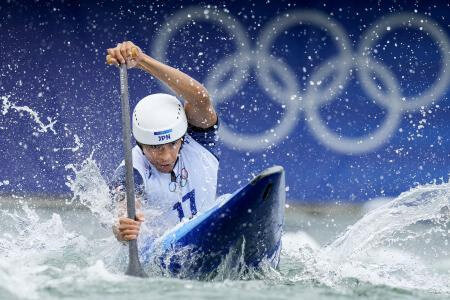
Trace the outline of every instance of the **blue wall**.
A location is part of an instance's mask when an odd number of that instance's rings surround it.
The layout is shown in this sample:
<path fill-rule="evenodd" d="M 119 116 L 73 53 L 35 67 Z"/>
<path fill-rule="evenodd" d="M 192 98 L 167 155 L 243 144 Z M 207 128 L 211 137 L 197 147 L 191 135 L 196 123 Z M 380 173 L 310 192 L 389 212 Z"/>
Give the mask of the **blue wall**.
<path fill-rule="evenodd" d="M 117 69 L 105 65 L 105 50 L 123 40 L 132 40 L 146 52 L 189 74 L 205 84 L 213 97 L 222 121 L 222 150 L 219 192 L 230 192 L 266 167 L 279 163 L 286 168 L 288 198 L 294 201 L 361 201 L 380 196 L 394 196 L 418 184 L 447 181 L 450 173 L 449 29 L 450 7 L 443 1 L 302 1 L 300 5 L 287 1 L 248 1 L 245 6 L 236 1 L 196 5 L 194 1 L 146 2 L 118 1 L 106 4 L 89 1 L 13 1 L 0 4 L 0 50 L 2 58 L 0 77 L 0 194 L 64 194 L 70 192 L 65 183 L 72 172 L 64 167 L 70 163 L 78 164 L 92 153 L 107 179 L 121 159 L 120 118 Z M 138 70 L 130 70 L 129 77 L 132 106 L 147 94 L 165 90 L 155 79 Z M 37 114 L 29 114 L 26 105 Z"/>

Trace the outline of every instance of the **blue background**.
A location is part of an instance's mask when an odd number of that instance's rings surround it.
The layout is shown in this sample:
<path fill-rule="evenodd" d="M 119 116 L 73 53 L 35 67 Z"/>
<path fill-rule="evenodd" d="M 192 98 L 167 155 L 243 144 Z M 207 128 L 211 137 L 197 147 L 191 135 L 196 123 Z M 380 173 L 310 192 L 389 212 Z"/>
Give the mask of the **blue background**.
<path fill-rule="evenodd" d="M 132 40 L 151 56 L 154 42 L 167 18 L 189 6 L 198 4 L 193 1 L 162 1 L 158 2 L 110 1 L 98 4 L 91 1 L 9 1 L 0 3 L 0 51 L 2 58 L 0 77 L 0 96 L 18 106 L 28 106 L 36 112 L 44 124 L 49 124 L 48 118 L 56 122 L 53 127 L 56 132 L 38 132 L 38 127 L 29 114 L 11 109 L 0 115 L 0 185 L 0 194 L 31 195 L 64 195 L 70 192 L 65 183 L 73 172 L 64 168 L 68 163 L 79 164 L 92 153 L 105 178 L 109 179 L 122 157 L 118 71 L 105 65 L 105 50 L 124 40 Z M 233 191 L 266 167 L 276 164 L 285 166 L 289 200 L 304 202 L 364 201 L 379 196 L 395 196 L 418 184 L 447 181 L 450 173 L 450 104 L 448 87 L 435 103 L 421 110 L 401 113 L 401 122 L 390 138 L 377 148 L 362 154 L 341 153 L 320 143 L 309 129 L 303 112 L 299 113 L 295 127 L 285 139 L 268 149 L 250 151 L 234 148 L 224 141 L 221 145 L 220 193 Z M 228 1 L 199 4 L 211 11 L 218 10 L 235 18 L 247 33 L 250 49 L 255 49 L 260 32 L 272 19 L 295 10 L 314 10 L 331 18 L 346 30 L 355 52 L 359 45 L 361 36 L 372 23 L 380 21 L 383 16 L 404 12 L 425 16 L 435 22 L 449 39 L 450 5 L 442 1 L 303 1 L 299 3 L 284 1 Z M 418 95 L 434 83 L 444 62 L 433 39 L 424 32 L 399 28 L 381 37 L 378 42 L 380 51 L 372 56 L 395 74 L 403 96 Z M 221 59 L 232 56 L 236 50 L 233 37 L 221 27 L 209 22 L 199 21 L 177 30 L 166 50 L 167 63 L 203 82 Z M 270 54 L 281 59 L 292 69 L 300 88 L 306 89 L 311 75 L 320 65 L 338 52 L 332 37 L 322 29 L 307 25 L 290 27 L 276 38 Z M 215 106 L 223 122 L 239 133 L 258 133 L 271 128 L 284 113 L 282 105 L 270 98 L 256 77 L 257 68 L 252 68 L 248 81 L 234 94 Z M 360 136 L 375 129 L 383 121 L 386 111 L 371 98 L 353 75 L 341 96 L 320 108 L 320 115 L 329 128 L 344 136 Z M 131 107 L 146 94 L 165 91 L 155 79 L 139 70 L 130 70 L 129 77 Z M 62 148 L 76 148 L 75 135 L 79 137 L 84 147 L 76 151 Z M 282 87 L 281 79 L 272 74 Z"/>

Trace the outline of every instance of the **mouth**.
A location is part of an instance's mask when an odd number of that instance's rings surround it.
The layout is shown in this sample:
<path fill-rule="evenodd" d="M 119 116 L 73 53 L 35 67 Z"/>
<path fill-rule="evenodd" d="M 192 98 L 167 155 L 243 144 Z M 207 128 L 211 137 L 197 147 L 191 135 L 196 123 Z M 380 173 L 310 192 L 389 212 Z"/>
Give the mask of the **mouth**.
<path fill-rule="evenodd" d="M 159 164 L 160 168 L 164 170 L 171 170 L 173 166 L 173 163 L 167 163 L 165 164 Z"/>

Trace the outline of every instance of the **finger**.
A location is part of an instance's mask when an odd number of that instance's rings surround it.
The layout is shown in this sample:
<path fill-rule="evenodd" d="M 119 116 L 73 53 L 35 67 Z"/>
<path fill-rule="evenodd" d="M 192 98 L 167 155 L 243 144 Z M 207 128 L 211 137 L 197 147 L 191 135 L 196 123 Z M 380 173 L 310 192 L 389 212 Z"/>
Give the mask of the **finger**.
<path fill-rule="evenodd" d="M 137 234 L 135 235 L 139 234 L 140 231 L 139 228 L 128 228 L 124 229 L 119 229 L 118 231 L 122 236 L 128 234 Z"/>
<path fill-rule="evenodd" d="M 123 43 L 119 49 L 120 49 L 121 56 L 126 60 L 130 57 L 129 56 L 127 52 L 129 48 L 126 44 L 127 43 Z M 125 63 L 125 62 L 126 61 L 122 62 Z"/>
<path fill-rule="evenodd" d="M 130 42 L 126 42 L 126 46 L 125 50 L 126 52 L 126 56 L 128 59 L 132 59 L 132 44 Z"/>
<path fill-rule="evenodd" d="M 129 226 L 122 226 L 122 227 L 120 226 L 117 228 L 119 232 L 124 232 L 128 230 L 133 230 L 131 231 L 139 232 L 140 228 L 139 226 L 133 226 L 127 225 Z"/>
<path fill-rule="evenodd" d="M 117 59 L 120 64 L 124 64 L 125 63 L 125 59 L 121 52 L 120 48 L 116 47 L 114 50 L 114 54 L 113 56 Z"/>
<path fill-rule="evenodd" d="M 123 44 L 125 44 L 126 52 L 126 58 L 129 59 L 133 60 L 137 58 L 139 54 L 140 49 L 133 43 L 129 41 L 128 41 Z"/>
<path fill-rule="evenodd" d="M 127 223 L 123 222 L 118 224 L 118 228 L 136 228 L 140 227 L 140 225 L 141 223 L 137 221 L 133 221 L 132 223 Z"/>
<path fill-rule="evenodd" d="M 139 53 L 139 51 L 137 47 L 132 47 L 131 52 L 131 58 L 133 59 L 137 58 L 137 57 Z"/>
<path fill-rule="evenodd" d="M 110 55 L 107 55 L 106 58 L 106 63 L 110 65 L 119 65 L 118 61 Z"/>
<path fill-rule="evenodd" d="M 136 218 L 135 220 L 125 217 L 121 217 L 118 219 L 118 223 L 121 224 L 139 224 L 139 223 L 144 221 L 145 219 L 144 215 L 142 212 L 138 212 L 137 214 L 136 212 Z"/>
<path fill-rule="evenodd" d="M 140 223 L 136 221 L 134 224 L 119 224 L 118 228 L 119 230 L 132 229 L 136 229 L 140 228 Z"/>
<path fill-rule="evenodd" d="M 145 221 L 145 218 L 143 213 L 142 212 L 138 212 L 136 215 L 136 221 L 141 222 Z"/>
<path fill-rule="evenodd" d="M 118 219 L 118 223 L 121 224 L 130 224 L 133 220 L 130 219 L 125 217 L 121 217 Z"/>
<path fill-rule="evenodd" d="M 119 225 L 124 226 L 140 226 L 140 222 L 138 221 L 127 218 L 122 218 L 124 219 L 119 220 Z"/>
<path fill-rule="evenodd" d="M 115 57 L 114 56 L 114 49 L 110 48 L 107 49 L 107 50 L 106 63 L 110 65 L 114 64 L 115 65 L 119 65 L 119 63 Z"/>
<path fill-rule="evenodd" d="M 128 235 L 137 235 L 139 234 L 139 230 L 135 230 L 127 229 L 129 230 L 125 230 L 121 231 L 121 233 L 123 236 Z"/>
<path fill-rule="evenodd" d="M 119 224 L 118 228 L 121 229 L 119 228 L 124 228 L 139 227 L 141 223 L 140 223 L 137 221 L 132 221 L 132 223 L 124 222 L 119 222 Z"/>
<path fill-rule="evenodd" d="M 138 223 L 134 220 L 127 217 L 120 217 L 119 219 L 119 223 L 122 224 L 136 224 Z"/>
<path fill-rule="evenodd" d="M 128 58 L 133 59 L 133 49 L 137 47 L 130 41 L 126 41 L 128 42 L 125 42 L 126 47 L 127 57 L 130 57 Z"/>
<path fill-rule="evenodd" d="M 137 235 L 126 235 L 123 237 L 125 241 L 126 239 L 127 241 L 136 239 L 137 237 Z"/>

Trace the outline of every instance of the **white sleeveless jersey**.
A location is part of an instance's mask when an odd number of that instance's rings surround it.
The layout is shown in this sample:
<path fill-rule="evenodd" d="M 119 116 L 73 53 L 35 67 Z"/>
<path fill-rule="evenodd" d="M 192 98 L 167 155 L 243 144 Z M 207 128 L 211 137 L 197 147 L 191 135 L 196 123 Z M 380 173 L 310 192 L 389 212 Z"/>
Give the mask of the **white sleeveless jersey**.
<path fill-rule="evenodd" d="M 159 172 L 148 160 L 144 155 L 139 146 L 135 146 L 132 151 L 133 159 L 133 164 L 135 171 L 135 181 L 138 181 L 137 185 L 141 184 L 139 192 L 143 192 L 143 211 L 146 219 L 145 224 L 151 235 L 155 236 L 159 236 L 167 230 L 180 222 L 208 209 L 215 203 L 219 162 L 217 158 L 209 151 L 195 140 L 187 133 L 177 162 L 173 170 L 176 177 L 176 182 L 173 182 L 171 174 Z M 136 169 L 139 174 L 141 176 L 137 176 Z M 187 176 L 187 180 L 182 178 Z M 121 166 L 123 169 L 123 161 Z"/>

